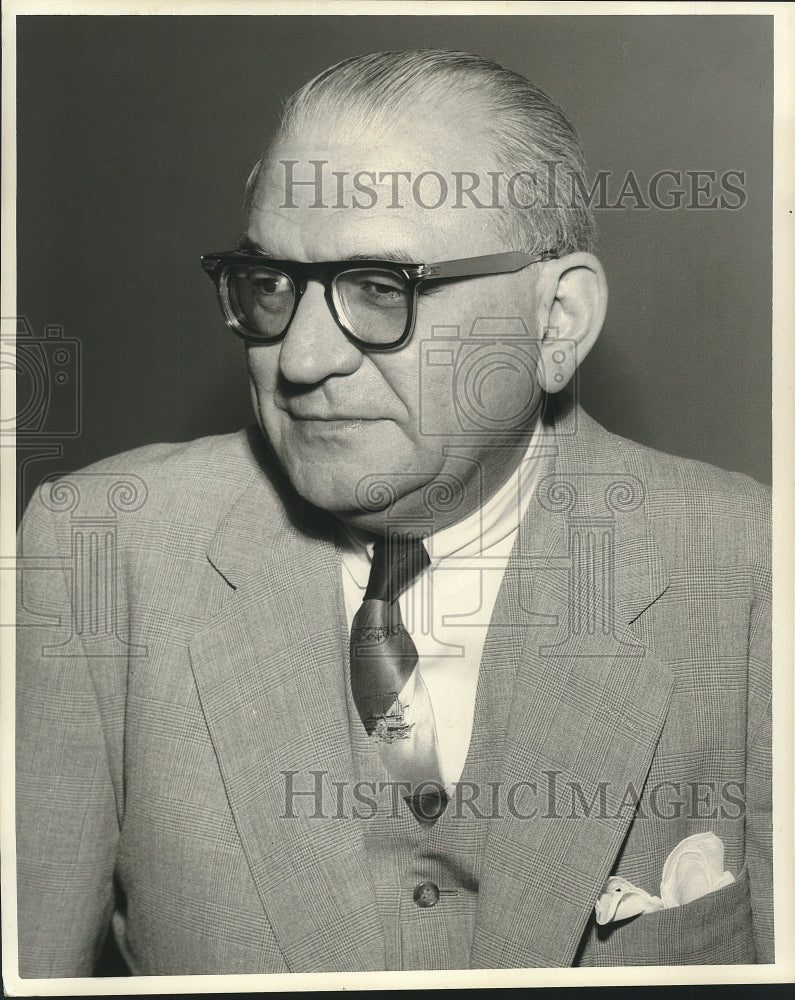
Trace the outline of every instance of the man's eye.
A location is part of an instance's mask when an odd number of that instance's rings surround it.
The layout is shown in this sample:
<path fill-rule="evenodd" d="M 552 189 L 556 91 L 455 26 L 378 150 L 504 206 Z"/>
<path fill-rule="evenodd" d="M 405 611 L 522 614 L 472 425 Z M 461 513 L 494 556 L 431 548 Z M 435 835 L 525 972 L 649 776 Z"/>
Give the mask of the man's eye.
<path fill-rule="evenodd" d="M 344 299 L 350 298 L 352 302 L 358 300 L 361 304 L 386 308 L 403 307 L 406 302 L 407 291 L 403 283 L 398 279 L 391 276 L 378 273 L 364 273 L 356 275 L 349 275 L 341 282 L 338 290 Z"/>
<path fill-rule="evenodd" d="M 249 280 L 253 291 L 256 296 L 269 296 L 279 294 L 283 294 L 289 291 L 289 284 L 283 276 L 273 275 L 254 274 L 249 276 Z"/>
<path fill-rule="evenodd" d="M 397 298 L 403 295 L 403 289 L 391 285 L 377 282 L 365 282 L 361 287 L 362 290 L 376 297 L 391 298 Z"/>

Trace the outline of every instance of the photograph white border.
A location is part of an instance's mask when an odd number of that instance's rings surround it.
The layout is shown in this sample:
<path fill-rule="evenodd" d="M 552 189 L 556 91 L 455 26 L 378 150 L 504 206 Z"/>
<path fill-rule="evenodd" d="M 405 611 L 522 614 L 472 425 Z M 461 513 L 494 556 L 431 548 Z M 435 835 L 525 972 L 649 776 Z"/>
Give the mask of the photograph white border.
<path fill-rule="evenodd" d="M 531 15 L 773 15 L 775 40 L 773 353 L 774 669 L 774 828 L 776 965 L 762 966 L 714 966 L 493 970 L 381 973 L 321 973 L 315 974 L 43 979 L 20 979 L 17 972 L 16 886 L 14 792 L 14 628 L 0 628 L 0 774 L 2 778 L 0 853 L 2 860 L 2 942 L 5 991 L 10 995 L 106 995 L 283 991 L 535 986 L 594 986 L 792 982 L 795 977 L 795 856 L 793 850 L 793 737 L 795 718 L 793 703 L 794 509 L 795 445 L 795 339 L 791 330 L 795 304 L 792 276 L 795 271 L 795 71 L 795 11 L 789 3 L 601 3 L 449 2 L 445 0 L 379 0 L 378 5 L 347 0 L 252 0 L 225 3 L 221 12 L 216 0 L 188 0 L 166 3 L 119 0 L 8 0 L 2 15 L 3 74 L 2 79 L 3 147 L 2 186 L 2 318 L 3 350 L 11 355 L 16 328 L 16 16 L 64 14 L 164 16 L 169 15 L 346 15 L 350 16 Z M 15 496 L 14 448 L 0 448 L 0 570 L 14 570 Z M 0 572 L 0 623 L 13 621 L 16 574 Z M 16 404 L 13 368 L 3 368 L 0 419 L 12 422 Z"/>

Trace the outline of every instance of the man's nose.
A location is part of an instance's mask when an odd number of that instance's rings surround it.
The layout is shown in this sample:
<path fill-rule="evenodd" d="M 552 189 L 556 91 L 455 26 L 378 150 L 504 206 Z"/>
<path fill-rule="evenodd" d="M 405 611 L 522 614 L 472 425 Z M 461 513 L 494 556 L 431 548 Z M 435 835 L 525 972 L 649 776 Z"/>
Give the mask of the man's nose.
<path fill-rule="evenodd" d="M 336 322 L 326 301 L 322 284 L 309 280 L 280 350 L 279 364 L 282 375 L 290 382 L 300 384 L 312 384 L 320 382 L 332 375 L 349 375 L 357 370 L 362 360 L 362 353 L 345 335 Z"/>

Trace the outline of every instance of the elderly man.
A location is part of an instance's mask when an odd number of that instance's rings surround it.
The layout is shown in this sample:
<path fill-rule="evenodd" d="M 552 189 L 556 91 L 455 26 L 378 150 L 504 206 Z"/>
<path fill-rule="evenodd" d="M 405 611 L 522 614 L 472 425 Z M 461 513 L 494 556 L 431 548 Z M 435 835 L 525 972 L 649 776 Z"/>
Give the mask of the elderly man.
<path fill-rule="evenodd" d="M 572 376 L 599 334 L 606 307 L 605 273 L 590 250 L 592 234 L 577 138 L 561 110 L 521 76 L 464 52 L 417 51 L 355 57 L 319 75 L 288 102 L 280 129 L 249 179 L 247 232 L 233 250 L 204 256 L 227 323 L 245 341 L 258 430 L 120 455 L 38 491 L 22 528 L 18 698 L 18 842 L 20 963 L 23 976 L 89 975 L 110 926 L 134 975 L 773 961 L 770 774 L 769 555 L 766 491 L 745 477 L 653 452 L 600 429 L 577 405 Z M 551 190 L 553 169 L 567 196 Z"/>

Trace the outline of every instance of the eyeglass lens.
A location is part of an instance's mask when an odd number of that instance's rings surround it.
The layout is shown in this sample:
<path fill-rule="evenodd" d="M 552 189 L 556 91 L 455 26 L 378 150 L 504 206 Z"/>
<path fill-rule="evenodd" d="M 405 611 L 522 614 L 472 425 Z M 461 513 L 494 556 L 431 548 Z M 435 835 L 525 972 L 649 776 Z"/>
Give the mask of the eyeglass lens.
<path fill-rule="evenodd" d="M 405 280 L 398 274 L 390 271 L 370 268 L 358 268 L 343 272 L 335 277 L 332 284 L 332 299 L 340 319 L 357 338 L 366 343 L 386 345 L 400 340 L 408 321 L 411 302 L 411 292 Z M 289 276 L 277 270 L 258 266 L 233 267 L 228 274 L 228 292 L 239 321 L 250 335 L 267 339 L 279 337 L 290 322 L 295 302 L 295 287 Z"/>

